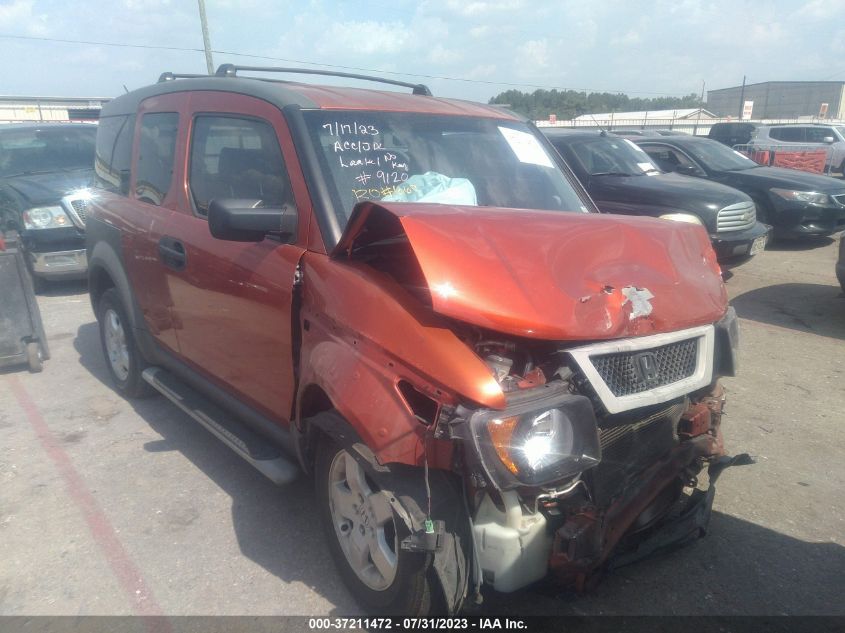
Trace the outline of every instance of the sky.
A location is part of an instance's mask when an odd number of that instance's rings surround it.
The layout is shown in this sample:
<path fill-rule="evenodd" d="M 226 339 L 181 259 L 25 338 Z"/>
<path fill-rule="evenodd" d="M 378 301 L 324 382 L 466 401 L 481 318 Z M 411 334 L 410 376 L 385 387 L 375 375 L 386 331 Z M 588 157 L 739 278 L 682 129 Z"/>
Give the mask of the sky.
<path fill-rule="evenodd" d="M 341 0 L 205 0 L 214 66 L 227 62 L 249 65 L 294 66 L 367 73 L 430 85 L 435 95 L 486 102 L 490 97 L 512 88 L 530 92 L 537 88 L 619 92 L 641 97 L 678 96 L 714 89 L 740 85 L 744 74 L 750 83 L 774 80 L 845 80 L 845 0 L 752 1 L 748 0 L 579 0 L 369 0 L 361 3 Z M 0 95 L 110 97 L 153 83 L 162 72 L 202 73 L 206 71 L 197 0 L 0 0 Z"/>

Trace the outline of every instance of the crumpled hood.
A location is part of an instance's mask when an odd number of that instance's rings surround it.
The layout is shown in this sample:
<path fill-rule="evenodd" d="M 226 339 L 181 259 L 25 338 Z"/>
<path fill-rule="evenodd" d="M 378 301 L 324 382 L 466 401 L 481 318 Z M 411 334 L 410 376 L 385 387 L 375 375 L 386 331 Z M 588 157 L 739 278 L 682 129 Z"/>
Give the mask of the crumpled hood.
<path fill-rule="evenodd" d="M 396 239 L 387 239 L 382 228 L 390 215 L 398 220 L 429 287 L 434 312 L 499 332 L 545 340 L 589 340 L 617 338 L 677 330 L 718 321 L 727 309 L 727 295 L 707 234 L 701 226 L 647 218 L 598 214 L 422 204 L 362 203 L 357 206 L 332 257 L 354 257 L 362 245 L 370 252 Z"/>
<path fill-rule="evenodd" d="M 27 207 L 48 204 L 55 204 L 64 196 L 76 190 L 91 186 L 94 179 L 94 174 L 93 170 L 82 169 L 25 175 L 20 175 L 2 179 L 2 184 L 13 190 L 20 196 Z"/>

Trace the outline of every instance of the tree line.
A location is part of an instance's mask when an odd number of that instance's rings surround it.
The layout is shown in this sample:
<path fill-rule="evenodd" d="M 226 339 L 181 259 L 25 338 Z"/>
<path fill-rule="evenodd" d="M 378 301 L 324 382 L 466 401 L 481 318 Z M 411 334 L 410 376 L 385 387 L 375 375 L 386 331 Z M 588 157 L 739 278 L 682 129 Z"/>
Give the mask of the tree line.
<path fill-rule="evenodd" d="M 533 120 L 547 120 L 550 114 L 554 114 L 559 120 L 570 119 L 583 114 L 613 112 L 622 112 L 695 108 L 701 105 L 700 96 L 693 93 L 682 97 L 632 98 L 624 94 L 600 93 L 588 93 L 571 90 L 564 91 L 539 89 L 531 93 L 525 93 L 518 90 L 508 90 L 491 98 L 489 104 L 508 105 L 511 109 Z"/>

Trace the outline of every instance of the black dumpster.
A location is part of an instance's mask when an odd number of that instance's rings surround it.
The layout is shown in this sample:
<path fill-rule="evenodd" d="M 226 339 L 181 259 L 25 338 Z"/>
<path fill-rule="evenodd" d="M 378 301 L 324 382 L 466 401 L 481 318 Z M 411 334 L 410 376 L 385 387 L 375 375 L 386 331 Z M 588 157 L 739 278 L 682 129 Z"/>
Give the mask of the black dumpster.
<path fill-rule="evenodd" d="M 43 361 L 49 359 L 49 351 L 38 306 L 34 294 L 31 280 L 21 251 L 17 234 L 13 233 L 4 236 L 0 231 L 0 368 L 16 365 L 29 365 L 30 372 L 41 372 Z"/>

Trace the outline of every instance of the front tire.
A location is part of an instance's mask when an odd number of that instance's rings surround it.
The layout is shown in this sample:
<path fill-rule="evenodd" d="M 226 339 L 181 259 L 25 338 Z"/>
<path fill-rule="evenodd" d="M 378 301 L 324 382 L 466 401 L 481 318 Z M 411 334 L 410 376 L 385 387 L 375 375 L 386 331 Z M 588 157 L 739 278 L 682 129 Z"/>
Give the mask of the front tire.
<path fill-rule="evenodd" d="M 99 325 L 100 337 L 108 371 L 118 392 L 127 397 L 133 398 L 146 397 L 154 393 L 152 388 L 143 379 L 141 375 L 144 369 L 148 366 L 142 357 L 135 343 L 131 325 L 116 288 L 110 288 L 103 293 L 99 301 L 97 315 Z"/>
<path fill-rule="evenodd" d="M 315 469 L 315 484 L 320 516 L 334 561 L 347 587 L 360 604 L 373 613 L 424 617 L 433 611 L 433 590 L 427 555 L 400 550 L 399 542 L 408 534 L 404 523 L 396 517 L 385 495 L 392 492 L 380 490 L 349 451 L 340 447 L 330 439 L 324 438 L 318 447 Z"/>

